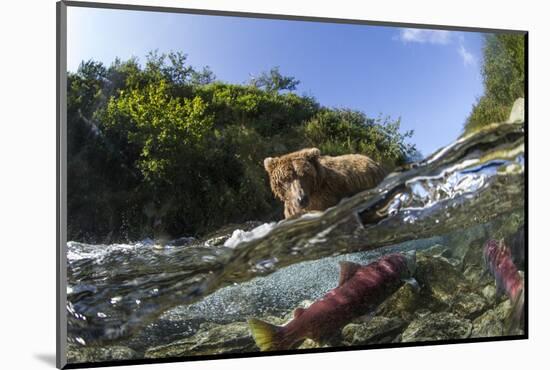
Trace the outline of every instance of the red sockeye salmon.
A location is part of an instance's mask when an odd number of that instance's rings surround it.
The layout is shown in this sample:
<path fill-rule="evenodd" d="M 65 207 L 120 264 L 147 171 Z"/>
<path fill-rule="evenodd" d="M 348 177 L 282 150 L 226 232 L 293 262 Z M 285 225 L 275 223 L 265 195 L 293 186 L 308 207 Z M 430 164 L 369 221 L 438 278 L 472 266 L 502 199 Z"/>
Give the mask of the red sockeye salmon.
<path fill-rule="evenodd" d="M 495 240 L 490 240 L 485 243 L 483 250 L 483 254 L 485 265 L 495 280 L 497 291 L 504 292 L 510 300 L 513 308 L 509 321 L 508 330 L 510 331 L 518 326 L 522 320 L 523 316 L 524 300 L 524 282 L 523 278 L 520 274 L 517 267 L 513 261 L 511 249 L 507 246 L 503 240 L 499 241 Z"/>
<path fill-rule="evenodd" d="M 384 256 L 365 266 L 350 262 L 341 262 L 340 278 L 338 286 L 330 291 L 322 298 L 314 303 L 306 309 L 298 308 L 294 311 L 294 318 L 284 326 L 277 326 L 254 318 L 249 320 L 249 325 L 256 344 L 263 351 L 288 349 L 298 347 L 307 337 L 319 342 L 332 336 L 340 329 L 353 319 L 373 310 L 400 287 L 407 280 L 416 284 L 412 276 L 416 268 L 416 256 L 414 251 L 405 253 L 395 253 Z"/>

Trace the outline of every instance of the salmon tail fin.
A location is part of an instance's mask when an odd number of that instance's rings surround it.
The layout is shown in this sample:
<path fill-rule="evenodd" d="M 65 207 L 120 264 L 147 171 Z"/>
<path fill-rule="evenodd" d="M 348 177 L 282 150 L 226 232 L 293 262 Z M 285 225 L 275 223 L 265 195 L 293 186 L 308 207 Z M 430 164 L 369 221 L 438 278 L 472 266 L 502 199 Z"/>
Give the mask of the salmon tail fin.
<path fill-rule="evenodd" d="M 268 351 L 286 349 L 283 340 L 283 327 L 271 324 L 258 319 L 253 318 L 248 320 L 248 323 L 251 330 L 252 335 L 257 345 L 261 351 Z"/>
<path fill-rule="evenodd" d="M 512 303 L 512 308 L 509 315 L 505 318 L 505 332 L 510 335 L 517 334 L 517 331 L 522 328 L 523 324 L 524 316 L 524 291 L 522 290 L 518 297 Z"/>

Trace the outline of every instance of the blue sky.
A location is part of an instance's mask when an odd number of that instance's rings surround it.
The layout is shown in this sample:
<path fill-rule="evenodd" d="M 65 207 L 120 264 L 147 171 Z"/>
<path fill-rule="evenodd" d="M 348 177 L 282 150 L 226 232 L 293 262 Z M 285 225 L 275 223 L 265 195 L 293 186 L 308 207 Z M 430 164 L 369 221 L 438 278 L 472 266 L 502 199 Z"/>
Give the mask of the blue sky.
<path fill-rule="evenodd" d="M 277 65 L 283 74 L 293 76 L 300 80 L 297 93 L 312 95 L 324 106 L 358 109 L 373 117 L 384 116 L 401 117 L 403 131 L 412 129 L 416 132 L 411 140 L 424 155 L 452 142 L 461 132 L 465 120 L 476 100 L 483 92 L 480 64 L 482 57 L 483 35 L 479 33 L 448 31 L 408 29 L 403 28 L 244 18 L 68 7 L 68 70 L 75 71 L 82 60 L 94 59 L 110 65 L 117 56 L 123 60 L 136 56 L 143 62 L 147 53 L 156 49 L 160 52 L 181 51 L 187 54 L 189 63 L 198 68 L 209 66 L 219 80 L 235 83 L 244 83 L 252 77 Z"/>

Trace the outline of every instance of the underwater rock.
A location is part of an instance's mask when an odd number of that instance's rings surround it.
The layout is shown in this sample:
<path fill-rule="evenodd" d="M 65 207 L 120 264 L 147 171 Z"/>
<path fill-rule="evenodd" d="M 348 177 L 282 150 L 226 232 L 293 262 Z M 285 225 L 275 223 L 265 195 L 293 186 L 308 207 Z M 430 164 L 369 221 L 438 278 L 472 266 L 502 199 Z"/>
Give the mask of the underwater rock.
<path fill-rule="evenodd" d="M 434 245 L 430 247 L 418 252 L 420 254 L 425 255 L 423 256 L 437 257 L 442 256 L 448 252 L 449 248 L 443 245 L 439 244 L 434 244 Z"/>
<path fill-rule="evenodd" d="M 518 326 L 514 328 L 510 326 L 511 322 L 509 321 L 512 317 L 512 312 L 514 308 L 509 299 L 508 298 L 495 307 L 494 311 L 497 316 L 502 322 L 504 326 L 504 331 L 503 335 L 524 335 L 524 323 L 520 322 Z M 509 331 L 505 330 L 509 329 Z"/>
<path fill-rule="evenodd" d="M 457 292 L 467 292 L 472 290 L 471 286 L 461 273 L 451 264 L 441 257 L 429 257 L 417 255 L 417 264 L 416 277 L 421 287 L 421 293 L 429 302 L 428 308 L 434 311 L 438 311 L 443 307 L 451 307 L 453 301 Z"/>
<path fill-rule="evenodd" d="M 200 325 L 205 322 L 203 318 L 190 317 L 186 320 L 177 316 L 173 317 L 170 313 L 170 315 L 164 315 L 155 322 L 150 324 L 137 335 L 122 341 L 119 344 L 127 346 L 134 349 L 139 352 L 143 352 L 154 345 L 157 346 L 172 343 L 192 335 L 199 330 Z"/>
<path fill-rule="evenodd" d="M 469 245 L 465 255 L 464 256 L 462 266 L 464 271 L 470 267 L 475 267 L 479 268 L 483 267 L 483 246 L 488 239 L 477 239 L 472 241 Z"/>
<path fill-rule="evenodd" d="M 459 316 L 471 319 L 479 316 L 482 312 L 488 308 L 488 302 L 482 294 L 481 288 L 477 285 L 480 281 L 481 267 L 475 267 L 471 266 L 467 269 L 472 269 L 471 279 L 468 279 L 469 274 L 463 274 L 444 257 L 420 257 L 417 262 L 417 269 L 416 276 L 422 288 L 421 294 L 422 302 L 418 305 L 430 309 L 435 312 L 443 310 L 447 307 L 452 312 Z M 485 285 L 492 280 L 485 278 Z"/>
<path fill-rule="evenodd" d="M 145 358 L 183 357 L 188 356 L 205 355 L 227 353 L 234 353 L 257 352 L 258 350 L 251 335 L 248 323 L 244 322 L 235 322 L 227 324 L 203 323 L 195 334 L 186 338 L 167 344 L 148 349 L 145 353 Z M 282 317 L 272 316 L 263 317 L 266 321 L 276 325 L 283 325 L 293 318 L 293 310 Z M 327 347 L 330 344 L 321 344 L 307 338 L 298 348 L 302 349 L 311 348 Z M 312 302 L 305 300 L 296 307 L 307 308 Z"/>
<path fill-rule="evenodd" d="M 504 326 L 498 314 L 493 310 L 489 310 L 477 318 L 473 321 L 472 338 L 478 338 L 500 336 L 504 335 Z"/>
<path fill-rule="evenodd" d="M 444 245 L 439 244 L 435 244 L 435 245 L 429 248 L 423 250 L 418 253 L 426 257 L 436 257 L 442 259 L 450 264 L 454 267 L 458 267 L 462 263 L 459 259 L 455 257 L 451 249 Z"/>
<path fill-rule="evenodd" d="M 472 337 L 486 337 L 508 335 L 520 335 L 524 333 L 521 327 L 511 332 L 507 332 L 507 325 L 508 321 L 511 317 L 513 307 L 509 299 L 503 299 L 503 300 L 492 309 L 487 311 L 473 321 L 473 326 Z"/>
<path fill-rule="evenodd" d="M 494 284 L 494 279 L 487 273 L 485 273 L 485 268 L 479 265 L 475 266 L 472 265 L 467 267 L 464 271 L 464 276 L 469 283 L 480 288 L 490 284 Z"/>
<path fill-rule="evenodd" d="M 506 299 L 503 301 L 494 308 L 494 311 L 498 318 L 503 321 L 507 319 L 510 314 L 512 310 L 512 305 L 509 299 Z"/>
<path fill-rule="evenodd" d="M 411 322 L 402 334 L 401 338 L 402 342 L 411 342 L 456 339 L 464 339 L 470 336 L 472 329 L 472 324 L 470 320 L 459 317 L 453 313 L 443 312 L 439 312 L 423 316 Z"/>
<path fill-rule="evenodd" d="M 345 326 L 342 330 L 342 337 L 343 345 L 359 345 L 375 343 L 390 343 L 400 334 L 402 330 L 407 324 L 407 322 L 399 318 L 390 318 L 379 316 L 375 316 L 370 321 L 363 323 L 352 323 Z"/>
<path fill-rule="evenodd" d="M 138 354 L 130 348 L 123 346 L 113 346 L 91 347 L 86 347 L 69 344 L 66 350 L 67 362 L 71 364 L 79 363 L 123 360 L 134 359 L 138 357 Z"/>
<path fill-rule="evenodd" d="M 445 236 L 444 241 L 445 245 L 449 246 L 448 252 L 444 256 L 448 258 L 453 258 L 457 260 L 465 267 L 465 261 L 466 255 L 470 252 L 471 248 L 478 244 L 480 259 L 475 261 L 477 264 L 481 263 L 481 251 L 483 244 L 489 237 L 488 224 L 482 224 L 470 228 L 466 230 L 462 230 L 458 232 L 454 232 Z"/>
<path fill-rule="evenodd" d="M 470 292 L 464 293 L 458 293 L 452 303 L 452 312 L 453 312 L 460 316 L 472 319 L 480 315 L 483 311 L 487 309 L 488 303 L 484 297 L 476 293 Z"/>
<path fill-rule="evenodd" d="M 376 313 L 379 316 L 383 316 L 393 318 L 400 318 L 405 321 L 411 321 L 414 317 L 414 311 L 418 308 L 420 295 L 410 284 L 405 284 L 400 288 L 380 305 Z"/>
<path fill-rule="evenodd" d="M 145 353 L 145 358 L 154 358 L 177 357 L 218 354 L 225 353 L 236 353 L 255 352 L 258 350 L 250 333 L 247 322 L 236 322 L 225 325 L 219 325 L 206 323 L 202 325 L 197 333 L 190 337 L 165 345 L 155 347 L 148 349 Z"/>
<path fill-rule="evenodd" d="M 516 233 L 521 229 L 524 228 L 524 214 L 523 210 L 519 210 L 519 211 L 511 213 L 506 217 L 497 219 L 494 223 L 494 228 L 493 232 L 491 236 L 492 239 L 499 239 L 506 238 Z"/>
<path fill-rule="evenodd" d="M 441 259 L 445 261 L 454 267 L 460 266 L 461 262 L 458 258 L 455 258 L 450 248 L 446 246 L 440 244 L 436 244 L 431 247 L 418 252 L 421 255 L 427 257 L 436 257 Z"/>
<path fill-rule="evenodd" d="M 307 349 L 320 348 L 324 348 L 331 347 L 332 345 L 328 343 L 321 344 L 311 339 L 307 339 L 296 349 Z"/>
<path fill-rule="evenodd" d="M 488 284 L 482 289 L 482 293 L 488 302 L 494 302 L 497 298 L 496 286 L 493 284 Z"/>
<path fill-rule="evenodd" d="M 425 308 L 418 308 L 414 313 L 414 317 L 417 318 L 421 318 L 433 313 L 429 309 Z"/>

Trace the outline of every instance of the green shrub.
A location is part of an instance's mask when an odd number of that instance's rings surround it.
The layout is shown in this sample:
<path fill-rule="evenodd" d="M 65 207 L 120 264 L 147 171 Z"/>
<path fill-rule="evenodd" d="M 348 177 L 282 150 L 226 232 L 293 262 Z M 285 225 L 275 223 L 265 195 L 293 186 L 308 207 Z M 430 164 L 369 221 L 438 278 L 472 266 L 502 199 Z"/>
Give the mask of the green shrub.
<path fill-rule="evenodd" d="M 524 75 L 525 65 L 525 52 L 524 48 L 525 36 L 516 34 L 492 34 L 485 37 L 484 56 L 482 72 L 485 93 L 483 97 L 479 98 L 465 124 L 465 131 L 469 132 L 491 123 L 505 121 L 508 117 L 514 101 L 518 98 L 525 96 L 525 79 Z"/>
<path fill-rule="evenodd" d="M 400 133 L 400 120 L 393 121 L 388 117 L 384 119 L 374 119 L 368 118 L 361 112 L 343 109 L 322 109 L 310 120 L 305 125 L 305 137 L 309 146 L 318 147 L 324 154 L 339 155 L 350 153 L 365 154 L 389 167 L 393 167 L 402 164 L 408 156 L 414 154 L 416 150 L 414 145 L 406 144 L 405 141 L 413 135 L 412 131 Z"/>

